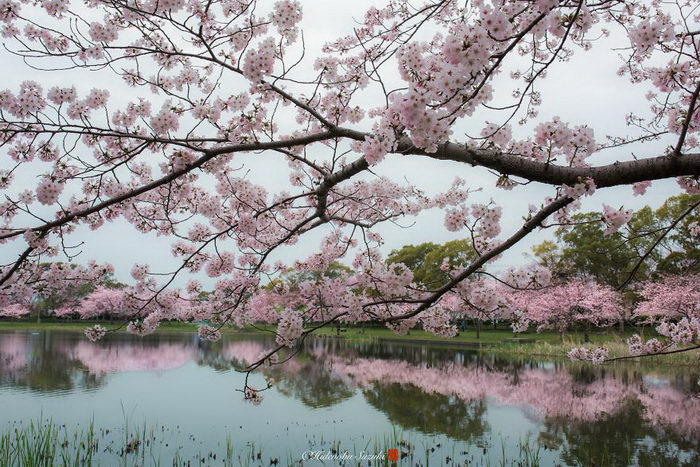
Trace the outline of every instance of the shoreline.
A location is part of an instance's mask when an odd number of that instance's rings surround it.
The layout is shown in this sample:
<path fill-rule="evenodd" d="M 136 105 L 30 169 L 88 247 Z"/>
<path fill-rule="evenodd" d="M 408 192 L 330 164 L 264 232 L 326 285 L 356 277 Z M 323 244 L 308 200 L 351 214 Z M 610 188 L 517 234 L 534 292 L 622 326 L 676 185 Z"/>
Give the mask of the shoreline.
<path fill-rule="evenodd" d="M 323 328 L 310 335 L 316 339 L 340 339 L 350 341 L 373 341 L 400 344 L 433 346 L 512 355 L 553 358 L 567 360 L 566 353 L 572 348 L 578 346 L 594 347 L 603 346 L 609 348 L 611 357 L 626 355 L 627 347 L 624 340 L 634 333 L 631 329 L 622 335 L 609 329 L 590 333 L 591 343 L 584 344 L 583 333 L 573 332 L 566 334 L 564 342 L 558 333 L 545 332 L 536 334 L 527 333 L 515 338 L 512 331 L 500 329 L 482 329 L 478 340 L 473 330 L 461 331 L 458 336 L 451 338 L 438 337 L 421 330 L 412 330 L 406 335 L 397 335 L 388 329 L 378 328 L 353 328 L 342 328 L 342 332 L 338 334 L 336 328 Z M 119 324 L 106 321 L 45 321 L 40 323 L 24 321 L 4 321 L 0 322 L 0 331 L 24 331 L 31 332 L 54 331 L 82 332 L 86 327 L 97 324 L 114 327 Z M 675 355 L 630 359 L 628 363 L 661 364 L 677 366 L 697 366 L 700 350 Z M 255 328 L 234 328 L 227 325 L 221 329 L 222 334 L 242 336 L 269 336 L 267 331 L 274 332 L 274 328 L 268 325 L 262 325 Z M 198 323 L 164 322 L 158 328 L 155 333 L 196 333 Z M 125 328 L 113 332 L 126 333 Z M 648 335 L 649 329 L 641 331 Z"/>
<path fill-rule="evenodd" d="M 511 331 L 502 329 L 481 329 L 481 337 L 477 338 L 474 331 L 461 331 L 457 336 L 450 338 L 437 336 L 421 330 L 412 330 L 404 335 L 399 335 L 388 329 L 382 328 L 372 328 L 350 327 L 342 328 L 342 333 L 336 335 L 336 328 L 328 327 L 319 329 L 310 336 L 317 338 L 355 340 L 377 340 L 398 343 L 441 345 L 455 347 L 470 347 L 475 348 L 487 346 L 516 344 L 521 345 L 542 342 L 552 342 L 560 339 L 559 334 L 546 332 L 542 333 L 525 333 L 520 337 Z M 38 323 L 34 321 L 0 320 L 0 331 L 22 330 L 33 331 L 41 331 L 56 330 L 82 332 L 86 328 L 97 324 L 105 326 L 113 332 L 126 333 L 124 323 L 107 321 L 55 320 L 50 319 Z M 237 328 L 227 325 L 220 329 L 221 334 L 265 335 L 274 333 L 276 327 L 266 324 L 254 327 Z M 196 332 L 200 323 L 175 322 L 162 322 L 154 332 Z M 582 340 L 581 333 L 572 332 L 566 336 L 576 341 Z M 592 336 L 606 336 L 602 339 L 607 342 L 609 335 L 600 333 Z"/>

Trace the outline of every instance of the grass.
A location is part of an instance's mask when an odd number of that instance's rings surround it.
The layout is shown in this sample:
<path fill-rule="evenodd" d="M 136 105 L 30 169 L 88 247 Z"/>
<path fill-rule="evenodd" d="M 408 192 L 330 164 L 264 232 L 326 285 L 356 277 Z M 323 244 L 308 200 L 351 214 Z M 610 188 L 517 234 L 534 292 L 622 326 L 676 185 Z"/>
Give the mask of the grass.
<path fill-rule="evenodd" d="M 314 335 L 328 337 L 340 337 L 344 339 L 357 340 L 368 340 L 379 339 L 397 341 L 423 341 L 431 343 L 466 344 L 477 346 L 486 345 L 503 344 L 504 340 L 515 338 L 533 339 L 540 343 L 545 342 L 554 344 L 561 341 L 560 334 L 551 332 L 515 334 L 509 329 L 499 329 L 483 328 L 478 339 L 474 330 L 461 331 L 458 336 L 451 338 L 445 338 L 420 330 L 411 330 L 407 335 L 399 335 L 386 328 L 372 327 L 343 327 L 339 336 L 335 327 L 327 327 L 315 331 Z M 46 319 L 39 323 L 32 321 L 6 321 L 0 320 L 0 330 L 18 330 L 41 331 L 55 330 L 74 331 L 82 331 L 87 327 L 97 324 L 101 324 L 109 328 L 115 328 L 120 323 L 107 321 L 91 321 Z M 194 323 L 172 322 L 161 322 L 157 331 L 174 332 L 185 331 L 196 332 L 198 325 Z M 274 326 L 262 325 L 255 328 L 251 327 L 238 328 L 231 326 L 225 326 L 220 330 L 224 333 L 242 334 L 257 333 L 262 334 L 261 329 L 268 330 L 274 330 Z M 616 333 L 607 330 L 591 333 L 592 342 L 607 342 L 620 338 Z M 569 333 L 566 338 L 574 342 L 583 342 L 583 333 Z M 625 338 L 630 336 L 633 332 L 625 333 Z"/>
<path fill-rule="evenodd" d="M 500 343 L 505 339 L 513 338 L 514 334 L 510 331 L 506 330 L 482 330 L 480 338 L 477 340 L 475 331 L 461 331 L 458 336 L 451 338 L 445 338 L 420 330 L 411 330 L 407 335 L 398 335 L 386 328 L 343 328 L 339 336 L 345 339 L 359 340 L 366 339 L 377 339 L 396 340 L 413 341 L 417 340 L 435 342 L 452 342 L 476 344 L 493 344 Z M 316 335 L 333 336 L 337 336 L 337 329 L 329 327 L 320 329 L 316 331 Z"/>
<path fill-rule="evenodd" d="M 17 426 L 0 435 L 0 465 L 7 466 L 40 467 L 58 465 L 91 465 L 98 447 L 94 426 L 91 421 L 86 430 L 78 429 L 69 432 L 65 426 L 60 426 L 51 420 L 45 421 L 40 420 L 36 422 L 32 421 L 27 425 Z"/>
<path fill-rule="evenodd" d="M 471 442 L 457 441 L 449 441 L 445 444 L 439 443 L 427 443 L 423 440 L 416 440 L 412 434 L 404 432 L 394 427 L 393 431 L 367 441 L 363 446 L 352 445 L 349 449 L 339 441 L 331 441 L 329 452 L 339 454 L 346 453 L 351 455 L 357 464 L 362 465 L 382 467 L 394 466 L 398 464 L 415 466 L 446 465 L 463 465 L 537 467 L 541 464 L 540 454 L 542 448 L 528 437 L 517 441 L 517 452 L 510 452 L 506 446 L 506 439 L 501 437 L 498 441 L 498 446 L 493 446 L 489 449 Z M 389 449 L 398 449 L 399 463 L 390 461 L 387 456 Z M 299 465 L 294 463 L 292 457 L 288 456 L 286 465 Z M 370 459 L 362 458 L 363 454 L 370 454 Z M 348 465 L 354 465 L 352 460 Z"/>
<path fill-rule="evenodd" d="M 612 340 L 607 342 L 601 342 L 597 344 L 585 344 L 565 341 L 564 343 L 554 344 L 545 342 L 541 343 L 525 344 L 520 347 L 502 348 L 503 351 L 513 354 L 554 357 L 563 357 L 572 347 L 577 346 L 593 349 L 602 345 L 607 349 L 609 358 L 613 358 L 629 356 L 629 349 L 627 343 L 616 340 Z M 662 365 L 685 366 L 690 366 L 697 367 L 700 352 L 695 350 L 686 352 L 668 355 L 651 356 L 640 358 L 629 359 L 630 362 L 641 362 L 653 366 Z"/>
<path fill-rule="evenodd" d="M 223 452 L 217 453 L 212 451 L 202 454 L 199 446 L 195 449 L 184 444 L 175 445 L 173 441 L 181 434 L 165 427 L 157 429 L 144 423 L 130 430 L 128 421 L 124 421 L 124 426 L 113 429 L 96 429 L 93 420 L 84 428 L 77 427 L 69 429 L 64 425 L 60 425 L 51 419 L 40 419 L 35 421 L 14 423 L 4 432 L 0 432 L 0 467 L 36 467 L 109 465 L 120 466 L 171 465 L 175 466 L 214 465 L 232 466 L 237 465 L 263 465 L 250 463 L 252 448 L 242 449 L 235 453 L 230 435 L 226 437 Z"/>

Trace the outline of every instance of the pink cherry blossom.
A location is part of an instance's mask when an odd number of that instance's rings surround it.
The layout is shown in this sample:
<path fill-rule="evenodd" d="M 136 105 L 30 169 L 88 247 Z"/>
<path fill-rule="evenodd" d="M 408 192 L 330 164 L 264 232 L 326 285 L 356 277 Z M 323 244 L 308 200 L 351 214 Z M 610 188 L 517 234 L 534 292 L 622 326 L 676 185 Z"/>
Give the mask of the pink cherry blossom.
<path fill-rule="evenodd" d="M 295 312 L 286 312 L 280 320 L 277 330 L 277 343 L 284 346 L 292 347 L 303 332 L 303 321 L 301 315 Z"/>
<path fill-rule="evenodd" d="M 106 334 L 107 330 L 106 328 L 100 325 L 95 325 L 85 329 L 84 333 L 89 340 L 94 342 L 99 340 Z"/>
<path fill-rule="evenodd" d="M 198 327 L 198 333 L 199 337 L 205 340 L 212 341 L 218 341 L 221 337 L 221 332 L 216 329 L 207 325 Z"/>
<path fill-rule="evenodd" d="M 631 210 L 620 208 L 616 209 L 604 204 L 603 207 L 603 219 L 607 226 L 604 232 L 607 236 L 617 231 L 631 219 L 633 213 Z"/>
<path fill-rule="evenodd" d="M 0 311 L 0 317 L 16 318 L 20 318 L 28 315 L 30 312 L 29 308 L 23 305 L 19 304 L 14 304 L 3 307 Z"/>
<path fill-rule="evenodd" d="M 512 293 L 510 299 L 512 309 L 516 312 L 518 317 L 515 321 L 522 321 L 536 325 L 538 330 L 547 329 L 556 329 L 562 332 L 577 324 L 603 326 L 611 325 L 620 319 L 622 311 L 621 297 L 617 292 L 610 288 L 591 281 L 572 279 L 563 284 L 532 290 L 525 290 Z"/>

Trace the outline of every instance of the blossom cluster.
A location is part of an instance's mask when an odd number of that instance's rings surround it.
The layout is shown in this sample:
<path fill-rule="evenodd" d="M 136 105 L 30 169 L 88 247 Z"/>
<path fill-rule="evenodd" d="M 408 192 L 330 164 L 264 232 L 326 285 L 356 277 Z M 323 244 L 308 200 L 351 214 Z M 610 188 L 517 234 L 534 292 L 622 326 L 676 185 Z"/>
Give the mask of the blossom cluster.
<path fill-rule="evenodd" d="M 107 330 L 104 326 L 98 324 L 91 327 L 85 329 L 84 334 L 89 340 L 94 342 L 100 340 L 106 334 Z"/>
<path fill-rule="evenodd" d="M 616 209 L 604 203 L 603 208 L 603 220 L 608 227 L 604 230 L 605 235 L 610 235 L 617 231 L 631 220 L 633 214 L 632 210 L 621 208 Z"/>
<path fill-rule="evenodd" d="M 603 363 L 606 359 L 608 354 L 608 350 L 604 348 L 600 347 L 592 350 L 586 348 L 580 347 L 582 348 L 575 348 L 570 350 L 566 355 L 573 361 L 589 361 L 595 364 L 599 364 Z"/>
<path fill-rule="evenodd" d="M 298 1 L 292 0 L 281 0 L 274 3 L 274 10 L 271 16 L 273 24 L 277 27 L 279 32 L 291 42 L 293 42 L 296 38 L 298 33 L 296 27 L 302 18 L 302 12 L 301 5 Z"/>
<path fill-rule="evenodd" d="M 268 38 L 261 43 L 257 48 L 251 50 L 247 53 L 243 67 L 243 73 L 250 81 L 256 84 L 264 78 L 272 73 L 275 59 L 275 43 L 273 38 Z"/>
<path fill-rule="evenodd" d="M 290 311 L 285 313 L 279 321 L 276 334 L 277 334 L 276 340 L 278 344 L 293 347 L 297 339 L 303 334 L 303 319 L 300 313 Z"/>
<path fill-rule="evenodd" d="M 216 341 L 220 340 L 221 336 L 221 332 L 219 330 L 208 325 L 203 325 L 198 328 L 198 334 L 201 339 L 209 341 Z"/>
<path fill-rule="evenodd" d="M 7 305 L 0 309 L 0 317 L 18 318 L 23 317 L 29 315 L 30 309 L 26 306 L 22 304 L 16 304 Z"/>

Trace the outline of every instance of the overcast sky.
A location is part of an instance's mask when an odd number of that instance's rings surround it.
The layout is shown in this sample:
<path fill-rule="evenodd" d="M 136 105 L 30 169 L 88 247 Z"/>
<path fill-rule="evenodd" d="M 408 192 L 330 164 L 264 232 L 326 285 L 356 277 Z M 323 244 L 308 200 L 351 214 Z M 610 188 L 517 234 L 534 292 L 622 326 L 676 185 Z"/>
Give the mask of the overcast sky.
<path fill-rule="evenodd" d="M 599 42 L 589 53 L 578 50 L 571 62 L 555 64 L 540 87 L 544 101 L 539 110 L 541 119 L 548 120 L 557 115 L 572 125 L 586 124 L 593 128 L 599 142 L 607 134 L 626 135 L 625 116 L 630 113 L 647 114 L 646 87 L 632 85 L 616 74 L 621 60 L 606 42 Z M 507 236 L 519 227 L 530 203 L 540 205 L 544 197 L 554 192 L 553 187 L 533 183 L 508 192 L 495 187 L 495 177 L 484 170 L 453 162 L 434 161 L 420 156 L 389 156 L 374 171 L 398 181 L 405 179 L 431 194 L 444 191 L 456 176 L 463 177 L 471 188 L 484 188 L 472 197 L 472 202 L 487 202 L 492 198 L 504 209 L 502 236 Z M 72 238 L 84 242 L 79 262 L 91 259 L 115 264 L 117 279 L 130 281 L 129 271 L 134 262 L 153 264 L 153 270 L 167 270 L 176 264 L 170 254 L 170 239 L 137 232 L 124 221 L 116 221 L 94 232 L 81 228 Z M 304 0 L 305 15 L 302 25 L 306 41 L 308 64 L 313 63 L 313 57 L 323 43 L 350 32 L 355 24 L 351 18 L 361 18 L 365 9 L 376 2 L 357 0 L 350 2 L 338 0 Z M 27 79 L 39 80 L 45 87 L 75 84 L 80 94 L 86 94 L 93 87 L 110 88 L 115 103 L 133 100 L 145 91 L 128 88 L 105 72 L 67 71 L 38 74 L 24 65 L 21 60 L 1 51 L 4 72 L 2 88 L 17 89 L 20 82 Z M 443 225 L 443 212 L 434 210 L 400 222 L 413 228 L 398 228 L 387 224 L 378 230 L 386 238 L 385 253 L 404 245 L 429 241 L 440 242 L 463 237 L 464 232 L 448 232 Z M 656 207 L 667 197 L 680 192 L 674 180 L 655 183 L 653 189 L 644 197 L 634 197 L 630 187 L 598 190 L 593 197 L 584 199 L 584 210 L 600 210 L 603 203 L 635 209 L 647 204 Z M 275 155 L 251 156 L 237 158 L 250 170 L 248 177 L 255 182 L 265 184 L 271 193 L 288 188 L 287 164 Z M 603 152 L 588 160 L 596 165 L 631 159 L 631 150 L 638 157 L 660 155 L 668 140 L 643 146 Z M 503 256 L 491 269 L 526 263 L 525 254 L 531 246 L 551 236 L 551 229 L 532 235 Z M 320 230 L 302 238 L 297 245 L 279 250 L 277 258 L 288 261 L 313 253 L 326 230 Z M 475 134 L 482 123 L 494 117 L 483 111 L 455 128 L 452 141 L 462 141 L 465 132 Z M 496 95 L 511 93 L 507 73 L 502 73 L 496 81 Z M 18 175 L 27 188 L 34 188 L 36 172 L 26 171 Z M 22 245 L 3 248 L 4 262 L 9 262 Z M 533 124 L 522 128 L 514 128 L 515 137 L 524 137 L 531 135 Z M 240 81 L 226 84 L 234 92 L 246 91 L 247 85 Z M 376 101 L 368 94 L 363 99 L 368 109 Z M 2 168 L 9 163 L 6 155 Z"/>

